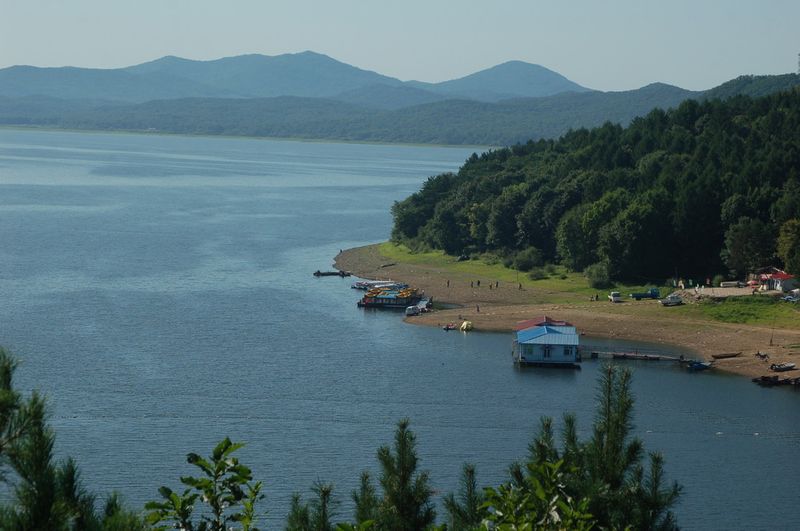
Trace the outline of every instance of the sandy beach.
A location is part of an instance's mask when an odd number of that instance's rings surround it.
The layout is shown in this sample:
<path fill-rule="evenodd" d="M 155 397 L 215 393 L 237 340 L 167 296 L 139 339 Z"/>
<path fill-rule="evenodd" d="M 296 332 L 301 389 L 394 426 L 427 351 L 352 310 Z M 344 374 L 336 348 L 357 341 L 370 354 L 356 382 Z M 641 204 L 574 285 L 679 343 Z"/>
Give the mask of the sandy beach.
<path fill-rule="evenodd" d="M 800 330 L 772 329 L 768 327 L 725 323 L 694 319 L 662 307 L 654 300 L 612 304 L 602 298 L 598 301 L 578 300 L 557 304 L 544 304 L 535 302 L 544 294 L 530 287 L 519 288 L 518 284 L 477 277 L 466 278 L 463 274 L 433 266 L 415 264 L 393 263 L 380 254 L 377 244 L 343 251 L 335 259 L 335 266 L 363 278 L 399 280 L 422 290 L 437 302 L 456 306 L 405 319 L 412 324 L 434 326 L 465 320 L 472 321 L 476 330 L 511 332 L 516 322 L 544 315 L 571 322 L 585 336 L 633 340 L 674 346 L 692 351 L 698 359 L 712 359 L 711 354 L 742 351 L 741 356 L 715 361 L 716 369 L 751 377 L 773 374 L 768 368 L 771 363 L 796 362 L 800 367 Z M 763 361 L 755 356 L 756 352 L 767 353 L 770 361 Z M 800 370 L 780 374 L 787 376 L 800 376 Z"/>

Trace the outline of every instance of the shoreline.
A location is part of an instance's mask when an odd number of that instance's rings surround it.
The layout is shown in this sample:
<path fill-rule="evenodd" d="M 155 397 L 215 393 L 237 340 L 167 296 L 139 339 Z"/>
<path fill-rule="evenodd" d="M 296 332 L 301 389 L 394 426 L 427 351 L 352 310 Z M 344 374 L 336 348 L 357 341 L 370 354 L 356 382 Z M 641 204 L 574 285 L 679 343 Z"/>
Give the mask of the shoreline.
<path fill-rule="evenodd" d="M 404 142 L 397 142 L 373 140 L 353 140 L 330 138 L 304 137 L 284 137 L 224 134 L 177 132 L 158 130 L 99 129 L 81 128 L 65 128 L 54 126 L 41 126 L 18 124 L 0 124 L 0 129 L 11 130 L 82 133 L 95 134 L 144 135 L 175 137 L 234 139 L 255 140 L 264 140 L 280 142 L 318 143 L 337 144 L 348 144 L 386 146 L 417 147 L 454 148 L 472 149 L 483 152 L 503 146 L 490 146 L 467 144 L 447 144 Z"/>
<path fill-rule="evenodd" d="M 476 330 L 510 333 L 517 322 L 544 315 L 569 321 L 576 326 L 583 336 L 646 342 L 692 352 L 698 359 L 711 360 L 711 354 L 742 351 L 741 356 L 715 361 L 715 369 L 751 378 L 776 374 L 768 369 L 771 363 L 797 362 L 800 367 L 800 330 L 774 329 L 767 327 L 694 319 L 661 307 L 654 301 L 629 302 L 612 305 L 607 302 L 578 300 L 561 303 L 543 303 L 536 300 L 553 293 L 526 286 L 521 289 L 515 284 L 474 276 L 470 278 L 463 273 L 427 264 L 394 263 L 381 255 L 377 244 L 342 251 L 335 257 L 334 266 L 341 270 L 346 270 L 361 278 L 403 281 L 422 290 L 436 302 L 457 305 L 455 308 L 441 309 L 404 320 L 411 324 L 440 327 L 450 322 L 459 323 L 461 319 L 472 321 Z M 755 356 L 756 351 L 770 355 L 769 362 L 762 361 Z M 780 375 L 790 377 L 798 376 L 794 370 Z"/>

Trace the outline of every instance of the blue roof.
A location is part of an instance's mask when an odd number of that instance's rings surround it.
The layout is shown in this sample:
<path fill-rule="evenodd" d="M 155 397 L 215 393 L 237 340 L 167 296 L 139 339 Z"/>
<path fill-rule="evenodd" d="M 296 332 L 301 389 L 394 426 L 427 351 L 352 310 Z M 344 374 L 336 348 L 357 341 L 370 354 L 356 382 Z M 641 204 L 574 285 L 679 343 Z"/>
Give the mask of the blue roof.
<path fill-rule="evenodd" d="M 522 342 L 548 334 L 554 333 L 557 334 L 576 334 L 576 331 L 574 327 L 567 327 L 543 325 L 545 326 L 537 326 L 518 331 L 517 334 L 517 341 Z"/>
<path fill-rule="evenodd" d="M 540 344 L 542 343 L 568 345 L 579 345 L 579 337 L 574 327 L 546 326 L 531 327 L 517 332 L 517 343 L 535 343 Z"/>

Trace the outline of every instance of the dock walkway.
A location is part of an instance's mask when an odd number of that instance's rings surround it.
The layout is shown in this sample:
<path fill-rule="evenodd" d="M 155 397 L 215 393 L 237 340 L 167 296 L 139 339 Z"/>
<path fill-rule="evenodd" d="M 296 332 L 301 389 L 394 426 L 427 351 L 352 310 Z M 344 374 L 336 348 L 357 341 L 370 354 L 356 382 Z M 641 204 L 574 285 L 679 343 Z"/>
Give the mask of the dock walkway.
<path fill-rule="evenodd" d="M 600 358 L 598 357 L 621 359 L 641 360 L 648 361 L 670 361 L 679 362 L 683 360 L 683 356 L 677 356 L 666 354 L 662 351 L 657 349 L 632 349 L 628 347 L 617 347 L 605 345 L 596 345 L 580 344 L 579 349 L 581 357 Z"/>

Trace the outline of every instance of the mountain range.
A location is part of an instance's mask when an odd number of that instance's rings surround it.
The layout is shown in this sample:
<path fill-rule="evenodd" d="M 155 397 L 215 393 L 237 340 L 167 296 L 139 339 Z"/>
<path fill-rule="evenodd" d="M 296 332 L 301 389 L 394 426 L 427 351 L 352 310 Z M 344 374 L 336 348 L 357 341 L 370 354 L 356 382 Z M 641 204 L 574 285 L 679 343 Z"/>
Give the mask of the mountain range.
<path fill-rule="evenodd" d="M 277 56 L 245 55 L 208 61 L 196 61 L 170 56 L 138 65 L 116 69 L 12 67 L 0 69 L 0 124 L 111 130 L 128 130 L 199 134 L 218 134 L 374 141 L 501 145 L 560 135 L 571 129 L 597 125 L 609 121 L 625 124 L 657 107 L 670 108 L 689 98 L 729 97 L 741 94 L 760 95 L 800 85 L 798 75 L 742 77 L 707 91 L 696 92 L 658 83 L 630 91 L 604 92 L 588 89 L 543 66 L 513 60 L 458 79 L 436 83 L 401 80 L 349 65 L 318 53 L 306 52 Z"/>

